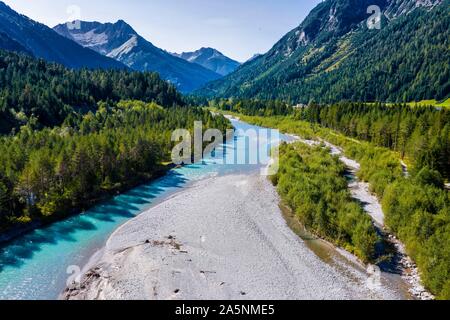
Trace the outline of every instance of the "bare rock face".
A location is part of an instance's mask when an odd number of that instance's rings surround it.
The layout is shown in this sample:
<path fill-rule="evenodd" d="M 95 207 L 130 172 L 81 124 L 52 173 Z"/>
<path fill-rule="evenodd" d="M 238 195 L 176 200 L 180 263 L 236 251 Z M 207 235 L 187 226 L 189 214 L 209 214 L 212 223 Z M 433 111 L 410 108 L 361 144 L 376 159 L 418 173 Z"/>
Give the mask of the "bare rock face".
<path fill-rule="evenodd" d="M 423 7 L 426 8 L 431 9 L 443 2 L 443 0 L 390 0 L 388 6 L 385 11 L 385 15 L 391 19 L 411 12 L 417 8 Z"/>

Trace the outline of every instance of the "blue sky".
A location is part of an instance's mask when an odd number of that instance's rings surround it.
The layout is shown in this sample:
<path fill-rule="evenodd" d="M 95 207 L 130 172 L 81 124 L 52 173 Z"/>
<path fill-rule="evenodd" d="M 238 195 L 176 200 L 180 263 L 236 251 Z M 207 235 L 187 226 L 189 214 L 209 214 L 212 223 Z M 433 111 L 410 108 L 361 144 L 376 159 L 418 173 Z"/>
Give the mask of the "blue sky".
<path fill-rule="evenodd" d="M 127 21 L 135 30 L 158 47 L 174 52 L 190 51 L 203 47 L 214 47 L 229 56 L 240 61 L 245 61 L 256 53 L 263 53 L 269 50 L 276 41 L 289 31 L 299 25 L 309 12 L 320 0 L 31 0 L 2 0 L 17 11 L 52 27 L 59 23 L 79 18 L 89 21 L 114 22 L 120 19 Z M 73 6 L 80 8 L 79 17 L 75 9 L 71 15 L 68 11 Z"/>

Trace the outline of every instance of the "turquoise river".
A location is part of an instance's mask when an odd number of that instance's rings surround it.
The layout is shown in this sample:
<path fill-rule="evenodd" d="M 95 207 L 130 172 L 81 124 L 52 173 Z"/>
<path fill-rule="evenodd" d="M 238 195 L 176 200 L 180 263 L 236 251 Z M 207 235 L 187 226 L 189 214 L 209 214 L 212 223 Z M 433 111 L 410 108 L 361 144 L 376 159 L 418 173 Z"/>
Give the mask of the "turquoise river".
<path fill-rule="evenodd" d="M 261 169 L 261 165 L 228 165 L 218 164 L 213 161 L 206 161 L 200 164 L 191 165 L 171 170 L 164 177 L 138 187 L 98 205 L 83 213 L 26 234 L 0 247 L 0 299 L 21 300 L 38 299 L 56 299 L 66 286 L 67 279 L 71 276 L 71 266 L 84 266 L 95 252 L 102 248 L 112 232 L 125 222 L 167 198 L 171 195 L 182 190 L 195 181 L 218 175 L 232 174 L 245 171 Z M 235 137 L 217 149 L 218 154 L 232 150 L 248 153 L 249 140 L 255 136 L 236 132 Z M 261 128 L 238 121 L 231 120 L 236 129 L 253 129 L 259 133 Z M 276 144 L 278 139 L 269 136 L 263 143 L 268 151 L 272 145 Z M 291 140 L 288 136 L 280 135 L 280 140 Z"/>

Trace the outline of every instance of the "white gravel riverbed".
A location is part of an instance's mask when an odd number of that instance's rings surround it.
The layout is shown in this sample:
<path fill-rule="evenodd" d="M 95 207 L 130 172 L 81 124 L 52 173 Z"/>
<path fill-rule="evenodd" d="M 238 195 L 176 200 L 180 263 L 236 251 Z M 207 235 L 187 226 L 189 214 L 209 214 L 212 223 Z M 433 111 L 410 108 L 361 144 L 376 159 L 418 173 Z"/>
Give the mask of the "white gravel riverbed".
<path fill-rule="evenodd" d="M 350 263 L 344 266 L 347 272 L 342 272 L 342 266 L 338 269 L 318 258 L 287 225 L 279 208 L 279 198 L 274 188 L 266 178 L 255 174 L 216 177 L 199 182 L 125 224 L 110 237 L 105 248 L 91 264 L 79 285 L 75 284 L 65 292 L 64 298 L 73 299 L 239 299 L 401 299 L 402 295 L 394 289 L 381 285 L 373 285 L 374 281 L 363 269 L 354 267 Z"/>

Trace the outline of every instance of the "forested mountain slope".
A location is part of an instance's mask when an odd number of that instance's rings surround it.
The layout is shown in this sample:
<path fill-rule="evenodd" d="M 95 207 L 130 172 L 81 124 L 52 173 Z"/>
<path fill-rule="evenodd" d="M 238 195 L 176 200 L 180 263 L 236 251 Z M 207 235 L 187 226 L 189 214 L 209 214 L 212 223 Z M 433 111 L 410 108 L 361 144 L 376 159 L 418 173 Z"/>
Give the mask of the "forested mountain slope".
<path fill-rule="evenodd" d="M 145 71 L 158 72 L 162 78 L 171 82 L 181 91 L 188 92 L 197 89 L 210 81 L 215 80 L 221 77 L 219 74 L 194 63 L 189 62 L 173 55 L 155 46 L 141 36 L 129 25 L 124 20 L 120 20 L 115 23 L 104 23 L 79 21 L 80 25 L 80 29 L 69 29 L 67 24 L 62 24 L 55 27 L 54 30 L 63 36 L 74 41 L 83 46 L 94 50 L 101 54 L 117 60 L 131 68 L 138 71 Z"/>
<path fill-rule="evenodd" d="M 13 128 L 18 129 L 21 125 L 32 123 L 37 127 L 59 125 L 71 112 L 95 110 L 99 101 L 118 101 L 122 99 L 137 99 L 149 102 L 153 101 L 163 106 L 182 105 L 182 98 L 173 86 L 163 80 L 155 73 L 146 73 L 130 72 L 122 70 L 79 70 L 69 69 L 61 65 L 23 55 L 0 50 L 0 133 L 9 133 Z"/>
<path fill-rule="evenodd" d="M 6 50 L 16 52 L 24 53 L 29 55 L 32 56 L 32 53 L 19 43 L 16 41 L 12 39 L 6 34 L 2 32 L 0 32 L 0 48 Z"/>
<path fill-rule="evenodd" d="M 267 53 L 245 64 L 235 72 L 220 80 L 213 82 L 196 92 L 199 96 L 261 98 L 269 99 L 278 98 L 294 103 L 307 103 L 313 100 L 317 102 L 333 102 L 342 100 L 395 102 L 428 99 L 442 100 L 450 96 L 450 54 L 449 50 L 450 28 L 450 0 L 419 1 L 415 0 L 328 0 L 319 4 L 309 15 L 300 26 L 287 34 Z M 366 12 L 370 5 L 377 5 L 381 10 L 381 29 L 369 29 L 366 22 L 372 14 Z"/>

